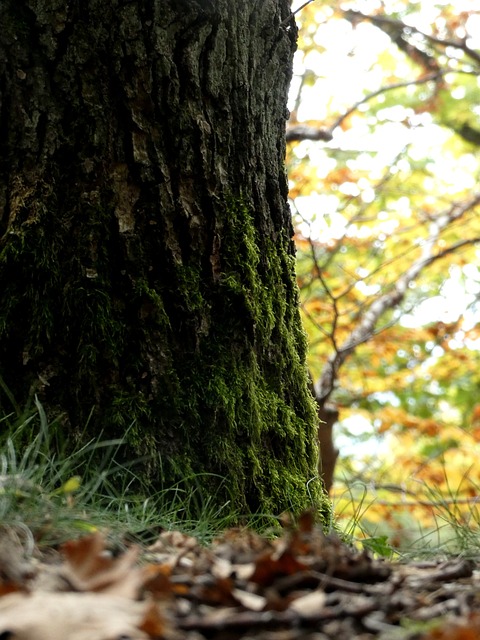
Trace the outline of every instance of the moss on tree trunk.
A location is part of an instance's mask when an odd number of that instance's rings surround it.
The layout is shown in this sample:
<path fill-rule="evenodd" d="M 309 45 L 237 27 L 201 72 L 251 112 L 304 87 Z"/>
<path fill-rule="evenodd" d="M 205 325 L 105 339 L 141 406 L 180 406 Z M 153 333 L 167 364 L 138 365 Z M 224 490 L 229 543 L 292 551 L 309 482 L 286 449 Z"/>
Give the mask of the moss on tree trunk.
<path fill-rule="evenodd" d="M 316 474 L 316 412 L 308 388 L 305 361 L 305 337 L 300 324 L 284 163 L 285 105 L 295 41 L 294 31 L 281 25 L 290 12 L 288 0 L 192 2 L 174 0 L 129 2 L 96 0 L 5 0 L 0 7 L 1 140 L 0 145 L 0 375 L 20 407 L 37 393 L 50 416 L 62 415 L 61 427 L 78 438 L 99 434 L 126 437 L 128 455 L 148 455 L 145 472 L 156 487 L 191 473 L 210 472 L 226 478 L 225 489 L 239 509 L 272 512 L 303 509 L 312 502 L 327 510 Z M 2 411 L 10 412 L 9 397 L 1 395 Z"/>

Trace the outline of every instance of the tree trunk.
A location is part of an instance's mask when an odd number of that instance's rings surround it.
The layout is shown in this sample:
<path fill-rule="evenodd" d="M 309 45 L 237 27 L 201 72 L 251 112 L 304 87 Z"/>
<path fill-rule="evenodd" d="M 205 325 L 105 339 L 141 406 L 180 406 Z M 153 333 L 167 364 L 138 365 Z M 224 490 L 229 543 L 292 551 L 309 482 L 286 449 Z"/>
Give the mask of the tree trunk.
<path fill-rule="evenodd" d="M 318 437 L 321 455 L 320 454 L 318 470 L 326 492 L 329 494 L 332 488 L 336 462 L 340 451 L 335 447 L 333 429 L 339 417 L 339 412 L 334 406 L 324 403 L 317 399 L 319 420 Z"/>
<path fill-rule="evenodd" d="M 308 387 L 305 360 L 305 337 L 300 324 L 284 163 L 286 100 L 295 41 L 294 25 L 281 25 L 290 12 L 288 0 L 137 0 L 3 0 L 0 6 L 0 367 L 3 413 L 25 405 L 35 394 L 71 438 L 125 437 L 127 456 L 149 455 L 145 471 L 156 488 L 192 473 L 213 473 L 225 478 L 224 489 L 239 510 L 301 511 L 313 501 L 322 509 L 328 509 L 318 480 L 311 482 L 317 465 L 316 412 Z"/>

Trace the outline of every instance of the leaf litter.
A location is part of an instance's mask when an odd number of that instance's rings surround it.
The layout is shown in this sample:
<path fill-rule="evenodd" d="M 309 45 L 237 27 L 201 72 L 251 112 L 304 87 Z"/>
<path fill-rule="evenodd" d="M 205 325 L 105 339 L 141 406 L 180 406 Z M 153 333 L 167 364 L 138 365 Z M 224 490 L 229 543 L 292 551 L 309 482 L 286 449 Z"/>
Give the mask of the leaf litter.
<path fill-rule="evenodd" d="M 8 534 L 0 538 L 0 639 L 5 640 L 230 640 L 334 640 L 379 638 L 383 640 L 467 640 L 480 637 L 480 575 L 473 561 L 459 558 L 444 562 L 395 563 L 373 558 L 369 552 L 351 548 L 334 535 L 325 535 L 308 513 L 273 541 L 250 530 L 230 529 L 208 547 L 202 546 L 196 539 L 176 531 L 166 531 L 148 548 L 132 546 L 118 556 L 110 549 L 106 538 L 99 533 L 65 543 L 57 552 L 27 554 Z"/>

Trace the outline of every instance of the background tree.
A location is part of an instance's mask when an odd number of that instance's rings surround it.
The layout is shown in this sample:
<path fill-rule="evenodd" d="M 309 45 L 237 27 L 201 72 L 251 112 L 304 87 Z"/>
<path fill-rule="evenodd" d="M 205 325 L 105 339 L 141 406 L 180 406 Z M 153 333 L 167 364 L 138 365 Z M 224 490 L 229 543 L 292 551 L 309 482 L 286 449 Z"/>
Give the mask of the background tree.
<path fill-rule="evenodd" d="M 298 13 L 301 29 L 291 97 L 292 118 L 287 129 L 290 190 L 296 221 L 302 308 L 310 340 L 309 363 L 318 398 L 326 421 L 340 411 L 339 432 L 370 427 L 370 434 L 387 433 L 402 463 L 392 463 L 394 452 L 387 458 L 392 477 L 369 455 L 364 462 L 342 467 L 352 480 L 361 479 L 371 487 L 398 486 L 409 472 L 413 483 L 433 477 L 440 488 L 440 460 L 449 460 L 449 470 L 460 479 L 465 475 L 472 457 L 464 457 L 463 467 L 453 468 L 475 440 L 478 390 L 478 326 L 476 318 L 480 288 L 477 245 L 480 239 L 478 84 L 480 73 L 479 34 L 480 14 L 467 3 L 382 3 L 367 13 L 363 2 L 345 2 L 336 7 L 314 1 Z M 328 444 L 321 449 L 331 454 L 327 464 L 336 458 L 329 428 L 320 428 Z M 469 472 L 471 483 L 462 483 L 462 492 L 472 492 L 479 477 Z M 409 489 L 412 503 L 419 495 L 419 482 Z"/>
<path fill-rule="evenodd" d="M 146 456 L 146 473 L 156 488 L 192 474 L 217 474 L 200 479 L 211 493 L 224 483 L 216 500 L 230 499 L 239 510 L 274 512 L 324 504 L 319 481 L 314 479 L 317 453 L 315 411 L 307 385 L 304 332 L 300 326 L 291 223 L 284 169 L 285 106 L 296 36 L 287 0 L 195 2 L 140 0 L 136 2 L 6 0 L 0 7 L 1 144 L 0 149 L 0 360 L 2 412 L 21 411 L 36 394 L 66 438 L 125 437 L 127 457 Z"/>

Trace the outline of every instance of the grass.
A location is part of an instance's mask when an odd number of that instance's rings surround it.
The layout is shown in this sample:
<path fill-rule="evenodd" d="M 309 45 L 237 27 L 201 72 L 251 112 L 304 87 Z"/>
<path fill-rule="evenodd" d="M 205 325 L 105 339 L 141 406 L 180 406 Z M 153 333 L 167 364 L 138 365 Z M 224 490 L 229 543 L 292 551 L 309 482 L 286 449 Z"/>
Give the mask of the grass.
<path fill-rule="evenodd" d="M 394 485 L 380 491 L 369 483 L 343 481 L 334 498 L 334 510 L 337 516 L 337 526 L 348 542 L 365 548 L 382 557 L 404 561 L 416 559 L 440 559 L 454 556 L 479 559 L 480 551 L 480 514 L 479 505 L 480 487 L 477 487 L 476 496 L 466 498 L 461 484 L 453 488 L 448 481 L 448 468 L 443 468 L 445 480 L 441 489 L 438 485 L 416 481 L 419 486 L 417 493 L 409 492 L 400 499 Z M 469 478 L 470 496 L 473 484 Z"/>
<path fill-rule="evenodd" d="M 142 461 L 134 461 L 127 465 L 116 462 L 122 447 L 122 440 L 99 440 L 79 447 L 67 456 L 58 435 L 61 431 L 60 425 L 50 424 L 40 403 L 36 401 L 35 409 L 30 415 L 19 418 L 6 417 L 0 421 L 0 527 L 12 531 L 31 545 L 54 545 L 67 539 L 98 530 L 108 532 L 109 537 L 121 544 L 128 541 L 153 542 L 162 530 L 179 530 L 207 543 L 221 532 L 240 521 L 257 530 L 279 531 L 277 518 L 266 515 L 243 517 L 233 512 L 228 502 L 219 506 L 216 497 L 202 493 L 200 478 L 193 476 L 154 494 L 141 481 Z M 480 515 L 477 499 L 465 500 L 460 487 L 451 488 L 444 469 L 446 492 L 435 486 L 421 486 L 422 500 L 412 508 L 392 499 L 392 494 L 373 492 L 368 483 L 344 481 L 343 493 L 338 493 L 333 506 L 337 517 L 336 526 L 347 543 L 363 547 L 376 555 L 390 559 L 437 558 L 452 556 L 478 557 L 480 546 Z M 426 524 L 417 515 L 422 508 L 432 516 Z"/>
<path fill-rule="evenodd" d="M 0 437 L 0 525 L 39 545 L 52 545 L 73 537 L 98 530 L 104 530 L 117 540 L 137 540 L 147 543 L 153 541 L 160 531 L 176 529 L 193 535 L 205 543 L 240 519 L 239 515 L 232 512 L 228 502 L 219 507 L 214 495 L 205 496 L 200 489 L 199 477 L 187 477 L 180 483 L 152 495 L 142 483 L 140 476 L 142 461 L 135 461 L 127 465 L 117 463 L 116 458 L 122 446 L 122 440 L 95 441 L 79 447 L 68 455 L 59 439 L 60 425 L 50 424 L 39 401 L 30 416 L 14 419 L 10 415 L 0 421 L 3 433 Z M 270 524 L 277 521 L 270 518 Z"/>

